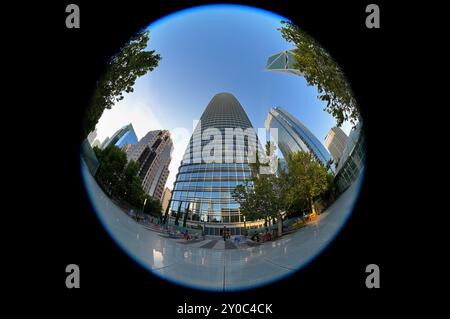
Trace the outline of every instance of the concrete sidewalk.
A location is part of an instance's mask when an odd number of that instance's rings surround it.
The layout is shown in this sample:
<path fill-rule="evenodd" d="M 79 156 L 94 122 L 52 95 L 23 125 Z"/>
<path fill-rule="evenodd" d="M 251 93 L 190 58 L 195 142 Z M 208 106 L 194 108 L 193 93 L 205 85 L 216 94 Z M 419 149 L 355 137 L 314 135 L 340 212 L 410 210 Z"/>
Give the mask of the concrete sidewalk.
<path fill-rule="evenodd" d="M 118 245 L 124 249 L 132 258 L 156 275 L 173 282 L 195 288 L 219 291 L 226 291 L 253 288 L 281 278 L 298 270 L 323 250 L 336 235 L 350 214 L 359 189 L 359 181 L 353 185 L 323 214 L 319 220 L 294 233 L 284 236 L 279 239 L 250 247 L 235 249 L 231 246 L 233 242 L 226 243 L 222 240 L 211 239 L 196 241 L 186 244 L 181 244 L 174 239 L 165 237 L 158 233 L 147 229 L 127 216 L 104 194 L 86 168 L 82 168 L 85 182 L 99 218 L 102 222 Z"/>

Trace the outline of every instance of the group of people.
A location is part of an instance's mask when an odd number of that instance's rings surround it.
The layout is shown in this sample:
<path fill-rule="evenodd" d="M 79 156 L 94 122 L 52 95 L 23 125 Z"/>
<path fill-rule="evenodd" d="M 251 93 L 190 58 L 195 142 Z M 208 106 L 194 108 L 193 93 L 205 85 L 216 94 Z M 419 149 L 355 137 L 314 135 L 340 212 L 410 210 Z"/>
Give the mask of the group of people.
<path fill-rule="evenodd" d="M 265 232 L 261 233 L 256 232 L 258 231 L 254 231 L 253 236 L 252 234 L 251 239 L 252 241 L 261 242 L 269 241 L 273 239 L 272 231 L 267 228 Z M 230 231 L 230 230 L 226 228 L 226 226 L 223 227 L 223 232 L 222 237 L 223 235 L 223 240 L 226 241 L 230 239 L 231 238 Z M 189 233 L 187 229 L 183 232 L 183 237 L 186 241 L 191 239 L 191 235 Z M 202 235 L 203 235 L 203 239 L 205 238 L 205 234 L 203 230 Z"/>
<path fill-rule="evenodd" d="M 251 238 L 252 241 L 261 242 L 261 241 L 263 242 L 272 240 L 272 232 L 268 229 L 266 229 L 266 231 L 262 233 L 254 232 Z"/>

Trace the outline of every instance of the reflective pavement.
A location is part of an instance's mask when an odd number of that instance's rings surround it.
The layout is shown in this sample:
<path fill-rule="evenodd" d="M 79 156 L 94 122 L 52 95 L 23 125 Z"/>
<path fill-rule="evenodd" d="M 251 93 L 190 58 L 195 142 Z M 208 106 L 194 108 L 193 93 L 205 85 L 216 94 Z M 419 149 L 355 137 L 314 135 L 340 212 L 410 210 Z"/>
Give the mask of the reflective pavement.
<path fill-rule="evenodd" d="M 84 165 L 82 169 L 87 189 L 98 216 L 110 234 L 119 245 L 125 251 L 139 263 L 155 274 L 170 281 L 190 287 L 209 290 L 224 291 L 247 289 L 266 284 L 293 273 L 310 261 L 331 241 L 343 225 L 350 214 L 359 189 L 362 177 L 356 182 L 324 213 L 320 215 L 317 221 L 295 232 L 282 237 L 281 239 L 252 247 L 236 249 L 214 249 L 198 247 L 193 244 L 186 245 L 148 229 L 132 220 L 104 194 Z"/>

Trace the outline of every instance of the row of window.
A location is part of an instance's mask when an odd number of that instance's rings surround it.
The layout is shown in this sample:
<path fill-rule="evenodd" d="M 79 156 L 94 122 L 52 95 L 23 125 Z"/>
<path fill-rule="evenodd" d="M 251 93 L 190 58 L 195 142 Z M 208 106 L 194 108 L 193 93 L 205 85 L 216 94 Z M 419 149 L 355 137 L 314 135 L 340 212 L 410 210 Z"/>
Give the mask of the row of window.
<path fill-rule="evenodd" d="M 187 153 L 182 157 L 185 159 L 192 158 L 190 157 L 204 159 L 205 161 L 209 160 L 213 157 L 217 157 L 220 161 L 223 158 L 231 160 L 229 163 L 233 163 L 234 158 L 242 158 L 243 161 L 247 157 L 252 157 L 250 156 L 256 157 L 255 152 L 249 152 L 245 150 L 235 150 L 237 151 L 229 150 L 225 151 L 217 149 L 209 149 L 211 150 L 206 150 L 203 152 L 191 152 Z"/>
<path fill-rule="evenodd" d="M 227 164 L 215 163 L 211 163 L 209 164 L 196 164 L 184 166 L 181 167 L 179 171 L 181 173 L 190 171 L 205 170 L 233 169 L 238 170 L 248 170 L 248 165 L 246 164 L 241 164 L 231 163 Z"/>
<path fill-rule="evenodd" d="M 210 199 L 219 198 L 230 199 L 232 198 L 231 194 L 231 190 L 229 191 L 207 191 L 197 190 L 195 191 L 174 191 L 172 198 L 173 200 L 184 199 L 192 198 L 192 199 L 196 198 L 197 199 Z"/>
<path fill-rule="evenodd" d="M 224 211 L 228 212 L 233 211 L 237 213 L 239 209 L 240 205 L 233 200 L 228 199 L 223 201 L 203 199 L 203 201 L 195 200 L 189 200 L 185 201 L 185 200 L 180 201 L 176 200 L 172 200 L 170 209 L 174 211 L 178 211 L 179 210 L 183 212 L 187 210 L 194 212 L 216 213 L 220 213 Z"/>
<path fill-rule="evenodd" d="M 240 215 L 219 215 L 221 214 L 213 215 L 201 214 L 193 213 L 189 213 L 187 219 L 189 221 L 207 222 L 212 223 L 216 223 L 214 222 L 221 223 L 226 223 L 241 222 L 241 218 Z M 171 212 L 171 215 L 174 219 L 176 216 L 176 212 Z"/>
<path fill-rule="evenodd" d="M 252 154 L 256 154 L 256 148 L 252 147 L 244 146 L 219 146 L 221 145 L 216 146 L 212 146 L 208 145 L 201 148 L 189 149 L 185 152 L 184 157 L 189 156 L 199 157 L 204 156 L 228 156 L 245 155 L 249 156 Z"/>
<path fill-rule="evenodd" d="M 193 133 L 192 139 L 202 140 L 213 139 L 215 135 L 222 140 L 229 141 L 234 141 L 232 140 L 241 141 L 254 141 L 258 139 L 258 135 L 256 131 L 250 132 L 246 132 L 245 129 L 242 133 L 237 131 L 230 132 L 226 130 L 226 127 L 222 128 L 217 131 L 213 129 L 208 131 L 204 130 L 202 132 L 198 131 Z"/>
<path fill-rule="evenodd" d="M 256 140 L 254 139 L 250 139 L 246 140 L 240 139 L 239 138 L 234 140 L 230 139 L 218 139 L 220 138 L 214 139 L 215 138 L 207 139 L 193 138 L 192 140 L 191 138 L 189 145 L 196 148 L 196 150 L 198 146 L 206 146 L 204 145 L 220 147 L 221 146 L 253 146 L 254 148 L 258 145 Z"/>
<path fill-rule="evenodd" d="M 178 190 L 190 188 L 228 188 L 233 189 L 237 186 L 240 185 L 244 185 L 248 184 L 244 181 L 240 180 L 229 181 L 231 180 L 228 180 L 224 181 L 199 181 L 181 182 L 177 182 L 175 185 L 174 190 Z M 248 182 L 249 185 L 252 185 L 251 182 Z"/>
<path fill-rule="evenodd" d="M 215 163 L 218 164 L 223 163 L 230 164 L 234 163 L 239 164 L 246 164 L 255 163 L 255 162 L 254 158 L 241 157 L 231 158 L 225 158 L 220 156 L 214 157 L 213 156 L 209 157 L 204 157 L 192 158 L 192 160 L 189 156 L 185 156 L 182 161 L 182 165 L 186 165 L 194 163 L 198 163 L 211 164 Z"/>
<path fill-rule="evenodd" d="M 223 130 L 228 129 L 235 130 L 236 128 L 241 129 L 245 131 L 247 129 L 251 129 L 246 121 L 242 119 L 239 119 L 231 117 L 224 118 L 220 116 L 216 116 L 216 118 L 202 121 L 201 130 L 203 132 L 209 129 L 216 129 Z M 200 127 L 196 127 L 196 131 L 200 131 Z"/>
<path fill-rule="evenodd" d="M 342 191 L 349 187 L 357 178 L 361 172 L 361 168 L 364 166 L 365 156 L 364 140 L 361 137 L 355 146 L 353 151 L 342 167 L 339 171 L 336 177 L 338 186 L 338 188 Z"/>
<path fill-rule="evenodd" d="M 207 171 L 205 172 L 182 173 L 179 173 L 177 177 L 177 181 L 184 181 L 192 179 L 201 179 L 206 178 L 210 179 L 215 178 L 231 178 L 244 179 L 248 179 L 252 176 L 250 171 Z"/>

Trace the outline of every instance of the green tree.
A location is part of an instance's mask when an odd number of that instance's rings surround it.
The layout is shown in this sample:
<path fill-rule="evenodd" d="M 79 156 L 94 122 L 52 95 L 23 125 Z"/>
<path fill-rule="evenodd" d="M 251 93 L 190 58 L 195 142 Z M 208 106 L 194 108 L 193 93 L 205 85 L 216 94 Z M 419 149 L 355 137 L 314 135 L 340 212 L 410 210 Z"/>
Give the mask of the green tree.
<path fill-rule="evenodd" d="M 269 167 L 271 162 L 277 163 L 277 160 L 271 161 L 270 159 L 275 156 L 275 145 L 268 141 L 265 146 L 265 160 L 262 164 L 257 152 L 255 163 L 251 163 L 250 167 L 252 171 L 252 180 L 244 185 L 238 185 L 232 192 L 232 196 L 240 205 L 240 210 L 247 220 L 257 220 L 264 219 L 266 226 L 269 219 L 276 219 L 278 222 L 278 231 L 280 236 L 282 231 L 282 222 L 281 213 L 284 209 L 284 194 L 285 184 L 284 180 L 275 174 L 262 174 L 260 168 L 263 167 Z"/>
<path fill-rule="evenodd" d="M 318 98 L 327 103 L 324 110 L 332 115 L 336 120 L 339 127 L 343 122 L 349 120 L 354 126 L 359 118 L 359 113 L 353 93 L 341 69 L 328 53 L 309 35 L 303 31 L 291 22 L 281 21 L 283 27 L 279 28 L 283 38 L 287 41 L 292 43 L 297 47 L 293 50 L 296 60 L 294 67 L 300 71 L 309 85 L 316 86 L 318 91 Z"/>
<path fill-rule="evenodd" d="M 84 127 L 83 134 L 84 139 L 94 129 L 104 110 L 109 109 L 117 102 L 124 98 L 123 94 L 133 92 L 133 87 L 137 78 L 142 76 L 157 67 L 161 58 L 159 54 L 155 54 L 155 50 L 145 51 L 149 40 L 149 30 L 142 30 L 135 35 L 116 55 L 112 57 L 107 66 L 105 72 L 97 83 L 97 87 L 87 109 L 86 120 Z"/>
<path fill-rule="evenodd" d="M 171 201 L 172 200 L 170 200 L 166 208 L 164 215 L 163 223 L 166 224 L 167 222 L 168 215 L 170 211 Z"/>
<path fill-rule="evenodd" d="M 149 196 L 150 195 L 145 195 L 147 199 L 146 206 L 145 205 L 144 211 L 145 213 L 156 217 L 161 218 L 161 208 L 162 210 L 161 202 L 157 199 L 155 199 Z"/>
<path fill-rule="evenodd" d="M 240 213 L 249 221 L 253 220 L 257 220 L 263 218 L 263 215 L 259 209 L 257 195 L 254 191 L 253 186 L 248 186 L 253 184 L 253 182 L 242 185 L 237 185 L 230 195 L 234 198 L 234 200 L 240 204 Z"/>
<path fill-rule="evenodd" d="M 315 206 L 315 202 L 329 190 L 329 186 L 330 174 L 322 164 L 316 161 L 311 153 L 299 151 L 289 155 L 288 160 L 288 169 L 289 173 L 285 176 L 287 184 L 285 196 L 285 202 L 291 204 L 297 202 L 302 202 L 307 204 L 312 213 L 316 213 Z"/>
<path fill-rule="evenodd" d="M 123 198 L 127 201 L 132 205 L 138 207 L 143 203 L 144 198 L 145 194 L 142 189 L 142 181 L 138 175 L 139 169 L 139 164 L 134 161 L 130 161 L 126 166 L 123 172 L 123 176 L 120 187 Z"/>
<path fill-rule="evenodd" d="M 100 164 L 102 162 L 103 158 L 103 152 L 98 146 L 94 146 L 93 149 L 94 153 L 97 158 Z"/>
<path fill-rule="evenodd" d="M 185 208 L 184 216 L 183 218 L 183 222 L 182 226 L 185 227 L 186 227 L 187 220 L 188 214 L 189 216 L 190 210 L 187 208 Z"/>
<path fill-rule="evenodd" d="M 182 202 L 180 201 L 176 215 L 175 219 L 174 224 L 178 226 L 179 224 L 179 219 L 182 213 L 181 214 L 181 210 Z"/>
<path fill-rule="evenodd" d="M 121 190 L 123 193 L 123 187 L 122 183 L 123 177 L 123 173 L 125 166 L 127 162 L 126 154 L 115 146 L 110 146 L 102 151 L 100 155 L 101 160 L 97 175 L 97 178 L 102 182 L 103 186 L 107 188 L 111 195 L 115 196 L 122 195 Z"/>
<path fill-rule="evenodd" d="M 162 206 L 160 201 L 146 194 L 142 188 L 142 181 L 138 174 L 140 166 L 137 162 L 133 161 L 127 162 L 126 153 L 115 146 L 110 146 L 104 150 L 94 147 L 94 151 L 100 163 L 100 166 L 96 177 L 103 186 L 106 187 L 110 194 L 124 200 L 133 207 L 138 209 L 139 211 L 143 209 L 143 213 L 161 218 L 161 214 Z"/>

